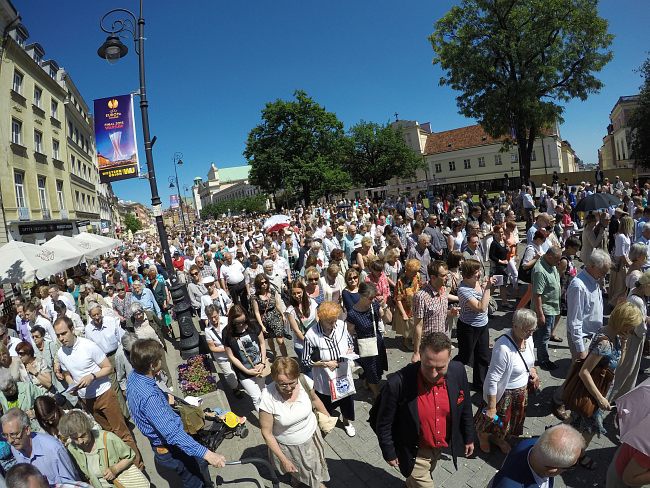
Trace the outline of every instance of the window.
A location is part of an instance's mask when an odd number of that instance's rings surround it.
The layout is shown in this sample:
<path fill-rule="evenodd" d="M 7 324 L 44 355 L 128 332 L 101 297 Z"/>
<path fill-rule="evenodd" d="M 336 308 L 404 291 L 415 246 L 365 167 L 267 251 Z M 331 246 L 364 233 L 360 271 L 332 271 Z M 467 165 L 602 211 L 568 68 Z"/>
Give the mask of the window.
<path fill-rule="evenodd" d="M 74 139 L 76 144 L 78 145 L 79 143 L 79 133 L 77 128 L 75 128 L 74 131 Z"/>
<path fill-rule="evenodd" d="M 455 171 L 456 167 L 455 169 L 455 161 L 450 161 L 449 164 L 449 171 Z"/>
<path fill-rule="evenodd" d="M 47 210 L 48 208 L 47 202 L 46 183 L 46 178 L 43 176 L 38 176 L 37 178 L 38 188 L 39 202 L 42 210 Z"/>
<path fill-rule="evenodd" d="M 71 121 L 68 121 L 68 134 L 71 139 L 73 135 L 73 125 Z"/>
<path fill-rule="evenodd" d="M 82 207 L 80 207 L 84 210 L 86 210 L 86 195 L 84 194 L 81 195 L 82 201 Z"/>
<path fill-rule="evenodd" d="M 34 105 L 40 108 L 41 108 L 42 100 L 42 89 L 36 86 L 34 88 Z"/>
<path fill-rule="evenodd" d="M 54 100 L 52 100 L 51 103 L 51 117 L 55 119 L 57 119 L 58 113 L 58 102 Z"/>
<path fill-rule="evenodd" d="M 536 161 L 536 154 L 534 148 L 531 153 L 531 161 Z"/>
<path fill-rule="evenodd" d="M 43 136 L 41 132 L 35 129 L 34 134 L 34 150 L 38 153 L 43 153 Z"/>
<path fill-rule="evenodd" d="M 16 119 L 12 119 L 12 137 L 11 141 L 15 144 L 22 145 L 22 122 Z"/>
<path fill-rule="evenodd" d="M 42 56 L 38 53 L 35 51 L 34 50 L 33 58 L 36 63 L 40 65 L 42 61 Z"/>
<path fill-rule="evenodd" d="M 518 161 L 518 154 L 516 153 L 511 153 L 511 162 L 513 163 Z"/>
<path fill-rule="evenodd" d="M 464 159 L 464 169 L 471 169 L 471 160 L 469 159 Z"/>
<path fill-rule="evenodd" d="M 502 159 L 501 154 L 495 154 L 494 159 L 495 161 L 495 165 L 502 165 Z"/>
<path fill-rule="evenodd" d="M 436 163 L 435 166 L 435 172 L 437 173 L 441 173 L 442 171 L 442 167 L 441 163 Z"/>
<path fill-rule="evenodd" d="M 79 191 L 76 191 L 75 189 L 75 194 L 76 206 L 75 208 L 79 209 L 80 207 L 80 196 Z"/>
<path fill-rule="evenodd" d="M 21 94 L 22 94 L 23 74 L 18 71 L 14 71 L 13 82 L 12 88 L 14 92 Z"/>
<path fill-rule="evenodd" d="M 58 140 L 54 139 L 52 141 L 52 155 L 53 159 L 60 160 L 59 155 L 60 157 L 59 151 L 60 145 Z"/>
<path fill-rule="evenodd" d="M 479 157 L 478 160 L 478 166 L 481 167 L 485 167 L 485 158 L 483 157 Z"/>
<path fill-rule="evenodd" d="M 63 181 L 57 179 L 56 183 L 57 199 L 60 211 L 65 209 L 65 201 L 63 187 Z"/>
<path fill-rule="evenodd" d="M 24 188 L 24 174 L 19 172 L 15 172 L 14 175 L 15 186 L 16 198 L 16 204 L 18 208 L 22 208 L 26 207 Z"/>

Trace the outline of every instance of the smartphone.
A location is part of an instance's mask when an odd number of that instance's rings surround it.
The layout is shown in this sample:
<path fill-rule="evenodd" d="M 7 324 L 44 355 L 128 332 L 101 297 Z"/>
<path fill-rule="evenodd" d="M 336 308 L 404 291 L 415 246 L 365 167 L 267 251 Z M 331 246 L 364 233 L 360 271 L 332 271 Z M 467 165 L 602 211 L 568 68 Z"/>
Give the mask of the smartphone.
<path fill-rule="evenodd" d="M 494 275 L 493 278 L 495 278 L 495 286 L 503 286 L 504 284 L 504 275 Z"/>

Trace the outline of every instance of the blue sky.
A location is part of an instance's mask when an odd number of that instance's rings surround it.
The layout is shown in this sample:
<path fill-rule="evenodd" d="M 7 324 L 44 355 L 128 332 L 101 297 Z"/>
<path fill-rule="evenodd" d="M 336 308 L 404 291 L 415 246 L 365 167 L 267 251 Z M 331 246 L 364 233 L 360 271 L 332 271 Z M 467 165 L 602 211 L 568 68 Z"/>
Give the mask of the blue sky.
<path fill-rule="evenodd" d="M 228 2 L 221 0 L 145 0 L 147 84 L 152 134 L 157 136 L 154 158 L 160 194 L 166 207 L 169 203 L 168 177 L 173 175 L 173 153 L 182 151 L 184 164 L 179 175 L 182 185 L 190 186 L 195 175 L 205 178 L 211 162 L 222 168 L 246 163 L 242 153 L 249 130 L 260 122 L 260 112 L 266 102 L 281 98 L 290 98 L 294 90 L 302 89 L 340 118 L 347 128 L 360 120 L 387 122 L 398 112 L 400 118 L 432 123 L 435 132 L 473 124 L 457 113 L 454 91 L 437 85 L 442 72 L 431 64 L 433 53 L 427 38 L 435 23 L 454 3 L 449 0 L 413 0 L 409 2 L 382 0 L 257 0 Z M 71 75 L 90 107 L 94 99 L 138 90 L 137 60 L 131 42 L 129 55 L 113 66 L 96 56 L 96 50 L 106 37 L 98 27 L 99 18 L 108 10 L 119 7 L 138 9 L 138 1 L 76 0 L 13 0 L 30 34 L 30 42 L 41 42 L 48 58 L 56 59 Z M 640 66 L 650 50 L 650 9 L 648 0 L 601 0 L 601 13 L 610 23 L 610 31 L 617 36 L 613 45 L 614 59 L 600 75 L 606 88 L 587 100 L 568 103 L 561 132 L 585 162 L 597 162 L 597 152 L 608 123 L 608 114 L 619 96 L 637 93 L 641 78 L 633 70 Z M 113 188 L 119 197 L 151 204 L 147 180 L 116 181 Z M 139 155 L 144 169 L 144 150 Z M 139 125 L 140 117 L 136 104 L 136 120 Z"/>

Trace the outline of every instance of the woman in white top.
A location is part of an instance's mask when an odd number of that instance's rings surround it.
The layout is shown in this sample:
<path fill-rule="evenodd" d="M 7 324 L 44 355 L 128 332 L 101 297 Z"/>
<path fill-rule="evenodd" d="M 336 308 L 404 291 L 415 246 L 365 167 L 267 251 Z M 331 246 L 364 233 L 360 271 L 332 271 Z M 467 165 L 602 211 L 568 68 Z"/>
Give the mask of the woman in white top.
<path fill-rule="evenodd" d="M 214 361 L 224 377 L 226 382 L 237 398 L 242 398 L 242 394 L 239 388 L 239 383 L 236 375 L 233 369 L 223 344 L 223 329 L 227 326 L 228 320 L 227 315 L 221 315 L 217 306 L 210 304 L 205 307 L 204 311 L 207 319 L 207 324 L 204 333 L 208 347 L 211 352 Z"/>
<path fill-rule="evenodd" d="M 631 290 L 636 287 L 636 283 L 643 273 L 642 269 L 645 267 L 647 260 L 647 245 L 640 243 L 635 243 L 631 245 L 628 257 L 631 263 L 626 276 L 625 282 L 627 290 Z"/>
<path fill-rule="evenodd" d="M 207 318 L 205 310 L 206 306 L 211 305 L 217 307 L 221 316 L 226 317 L 232 305 L 232 300 L 222 288 L 218 288 L 214 277 L 210 276 L 203 278 L 202 283 L 206 286 L 207 294 L 202 296 L 200 300 L 200 319 L 206 322 Z"/>
<path fill-rule="evenodd" d="M 620 301 L 625 299 L 626 292 L 625 279 L 630 265 L 632 264 L 629 258 L 629 254 L 631 246 L 631 238 L 634 228 L 634 221 L 630 216 L 625 216 L 620 219 L 618 232 L 615 236 L 615 242 L 614 257 L 610 274 L 609 292 L 608 297 L 610 305 L 615 306 Z"/>
<path fill-rule="evenodd" d="M 345 288 L 345 283 L 344 279 L 340 274 L 340 269 L 338 265 L 333 263 L 328 266 L 324 274 L 320 279 L 320 286 L 323 291 L 323 301 L 333 301 L 338 303 L 342 303 L 342 292 Z"/>
<path fill-rule="evenodd" d="M 283 473 L 290 473 L 294 481 L 293 486 L 303 483 L 310 488 L 324 488 L 323 482 L 330 480 L 324 452 L 324 443 L 313 408 L 327 416 L 327 410 L 313 389 L 314 383 L 310 378 L 301 375 L 298 363 L 292 358 L 280 357 L 275 360 L 271 368 L 271 376 L 273 380 L 263 391 L 259 411 L 259 416 L 261 431 L 267 445 L 272 453 L 276 467 Z"/>
<path fill-rule="evenodd" d="M 456 251 L 461 251 L 463 241 L 465 237 L 462 231 L 464 227 L 464 221 L 454 219 L 451 224 L 451 233 L 447 237 L 447 243 L 449 251 L 458 250 Z"/>
<path fill-rule="evenodd" d="M 512 436 L 522 436 L 528 400 L 528 385 L 530 380 L 538 388 L 539 382 L 534 365 L 534 346 L 532 336 L 537 327 L 537 315 L 529 309 L 520 309 L 514 313 L 512 329 L 496 340 L 483 389 L 484 404 L 475 414 L 475 425 L 479 438 L 480 449 L 484 452 L 490 452 L 490 440 L 504 453 L 508 453 L 511 449 L 508 439 Z M 499 420 L 494 421 L 497 415 Z"/>

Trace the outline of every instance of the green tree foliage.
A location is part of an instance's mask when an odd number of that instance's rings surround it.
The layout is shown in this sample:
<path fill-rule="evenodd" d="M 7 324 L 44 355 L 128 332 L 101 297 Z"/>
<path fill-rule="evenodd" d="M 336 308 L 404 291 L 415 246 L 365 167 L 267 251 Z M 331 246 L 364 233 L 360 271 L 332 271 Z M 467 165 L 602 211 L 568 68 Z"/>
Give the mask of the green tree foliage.
<path fill-rule="evenodd" d="M 401 130 L 393 127 L 389 124 L 382 125 L 372 122 L 361 121 L 349 129 L 349 158 L 346 162 L 346 168 L 350 174 L 353 181 L 366 187 L 376 187 L 385 185 L 387 181 L 394 177 L 402 178 L 415 176 L 416 170 L 425 165 L 422 157 L 414 152 L 406 143 Z"/>
<path fill-rule="evenodd" d="M 125 217 L 124 220 L 125 227 L 133 232 L 135 232 L 142 229 L 143 226 L 141 221 L 132 213 L 128 212 Z"/>
<path fill-rule="evenodd" d="M 639 70 L 644 80 L 640 88 L 639 101 L 639 106 L 634 112 L 629 122 L 632 132 L 631 157 L 635 159 L 638 166 L 650 168 L 650 58 L 648 58 Z"/>
<path fill-rule="evenodd" d="M 267 195 L 263 194 L 258 194 L 253 196 L 230 200 L 206 205 L 201 211 L 201 219 L 213 218 L 216 219 L 221 218 L 223 214 L 227 214 L 229 211 L 236 214 L 241 212 L 254 213 L 266 212 L 266 207 Z"/>
<path fill-rule="evenodd" d="M 461 114 L 478 120 L 492 137 L 512 136 L 518 147 L 521 177 L 526 181 L 530 175 L 530 159 L 535 139 L 544 128 L 553 127 L 562 120 L 563 106 L 559 104 L 574 98 L 585 100 L 589 94 L 598 92 L 604 84 L 594 76 L 612 59 L 612 54 L 608 49 L 614 37 L 608 33 L 608 23 L 597 14 L 598 0 L 463 0 L 436 23 L 434 33 L 429 37 L 436 55 L 434 60 L 445 72 L 439 84 L 448 85 L 461 93 L 456 99 Z"/>
<path fill-rule="evenodd" d="M 299 194 L 308 204 L 315 198 L 327 195 L 335 190 L 340 191 L 350 184 L 345 172 L 341 171 L 345 144 L 345 137 L 343 126 L 334 113 L 327 111 L 312 99 L 303 91 L 298 90 L 294 94 L 294 99 L 289 101 L 278 100 L 268 103 L 262 111 L 262 122 L 250 132 L 244 154 L 251 166 L 250 181 L 265 191 L 274 194 L 282 190 L 294 195 Z"/>

